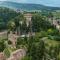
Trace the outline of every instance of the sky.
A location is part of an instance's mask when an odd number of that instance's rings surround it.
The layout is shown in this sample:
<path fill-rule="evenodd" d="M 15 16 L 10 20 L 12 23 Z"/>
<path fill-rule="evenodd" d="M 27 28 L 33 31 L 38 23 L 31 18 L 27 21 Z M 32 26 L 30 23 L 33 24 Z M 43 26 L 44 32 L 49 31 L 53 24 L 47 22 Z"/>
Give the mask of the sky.
<path fill-rule="evenodd" d="M 21 3 L 32 3 L 37 4 L 41 4 L 45 5 L 50 6 L 60 7 L 60 0 L 0 0 L 1 1 L 9 1 Z"/>

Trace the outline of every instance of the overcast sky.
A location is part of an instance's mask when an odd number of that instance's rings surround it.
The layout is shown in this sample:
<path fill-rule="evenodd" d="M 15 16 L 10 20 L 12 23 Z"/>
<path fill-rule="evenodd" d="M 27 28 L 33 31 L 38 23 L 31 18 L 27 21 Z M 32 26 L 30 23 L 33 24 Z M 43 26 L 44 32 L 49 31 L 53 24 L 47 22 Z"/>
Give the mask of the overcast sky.
<path fill-rule="evenodd" d="M 55 6 L 60 7 L 60 0 L 0 0 L 1 1 L 10 1 L 23 3 L 33 3 L 38 4 L 42 4 L 50 6 Z"/>

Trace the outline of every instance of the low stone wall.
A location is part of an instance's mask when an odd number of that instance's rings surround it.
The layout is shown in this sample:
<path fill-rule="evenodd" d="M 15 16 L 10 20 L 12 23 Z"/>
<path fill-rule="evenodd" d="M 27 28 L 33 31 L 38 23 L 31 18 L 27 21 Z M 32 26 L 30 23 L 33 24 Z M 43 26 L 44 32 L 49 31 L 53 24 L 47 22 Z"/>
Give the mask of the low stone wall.
<path fill-rule="evenodd" d="M 6 60 L 6 59 L 3 52 L 1 52 L 0 55 L 0 60 Z"/>
<path fill-rule="evenodd" d="M 21 60 L 25 55 L 26 57 L 26 50 L 24 49 L 20 49 L 18 50 L 17 50 L 11 54 L 10 58 L 6 59 L 9 60 Z"/>

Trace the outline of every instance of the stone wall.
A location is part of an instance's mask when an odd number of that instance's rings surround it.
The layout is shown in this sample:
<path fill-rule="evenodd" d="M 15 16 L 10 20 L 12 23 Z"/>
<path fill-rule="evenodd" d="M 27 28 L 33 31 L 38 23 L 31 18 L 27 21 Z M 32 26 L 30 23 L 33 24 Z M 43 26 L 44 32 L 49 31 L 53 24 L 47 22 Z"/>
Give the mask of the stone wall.
<path fill-rule="evenodd" d="M 0 60 L 6 60 L 3 52 L 1 52 L 0 55 Z"/>
<path fill-rule="evenodd" d="M 11 54 L 10 58 L 6 59 L 9 60 L 21 60 L 25 55 L 26 57 L 26 50 L 24 49 L 20 49 L 18 50 L 17 50 Z"/>
<path fill-rule="evenodd" d="M 16 42 L 18 37 L 15 33 L 14 35 L 12 31 L 10 31 L 10 34 L 8 36 L 8 41 L 9 39 L 12 43 L 12 47 L 16 47 Z"/>

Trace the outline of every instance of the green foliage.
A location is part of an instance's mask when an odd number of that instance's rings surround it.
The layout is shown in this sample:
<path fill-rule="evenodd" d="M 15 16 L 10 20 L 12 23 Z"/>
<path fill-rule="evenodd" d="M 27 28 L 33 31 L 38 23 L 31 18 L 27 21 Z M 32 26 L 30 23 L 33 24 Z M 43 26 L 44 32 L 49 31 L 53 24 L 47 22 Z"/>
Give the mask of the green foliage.
<path fill-rule="evenodd" d="M 37 38 L 41 38 L 49 36 L 48 35 L 46 31 L 43 31 L 36 33 L 35 37 Z"/>
<path fill-rule="evenodd" d="M 18 39 L 18 45 L 22 45 L 21 44 L 25 46 L 26 46 L 28 51 L 27 52 L 27 56 L 29 56 L 24 58 L 24 59 L 33 60 L 39 60 L 43 58 L 44 54 L 45 46 L 43 41 L 38 39 L 38 42 L 35 37 L 31 37 L 27 39 L 25 36 L 24 41 L 20 40 L 20 42 Z"/>
<path fill-rule="evenodd" d="M 47 30 L 48 35 L 53 35 L 51 36 L 55 35 L 59 35 L 59 33 L 57 29 L 48 29 L 48 32 Z"/>
<path fill-rule="evenodd" d="M 10 45 L 13 43 L 9 40 L 8 43 Z"/>
<path fill-rule="evenodd" d="M 9 21 L 18 15 L 20 14 L 10 9 L 6 8 L 1 8 L 0 6 L 0 30 L 7 29 L 7 25 L 8 21 Z"/>
<path fill-rule="evenodd" d="M 54 38 L 54 40 L 60 41 L 60 36 L 53 36 Z"/>
<path fill-rule="evenodd" d="M 46 30 L 51 27 L 51 25 L 48 21 L 47 19 L 46 21 L 46 17 L 39 14 L 35 14 L 34 16 L 33 14 L 32 21 L 33 25 L 32 23 L 33 31 L 36 32 L 40 32 L 42 30 Z"/>
<path fill-rule="evenodd" d="M 3 51 L 6 47 L 4 43 L 4 40 L 0 40 L 0 52 L 4 52 Z"/>
<path fill-rule="evenodd" d="M 58 31 L 59 30 L 53 29 L 48 29 L 47 34 L 48 34 L 47 37 L 52 40 L 55 40 L 60 41 L 60 36 L 59 38 L 60 34 Z"/>
<path fill-rule="evenodd" d="M 47 52 L 49 56 L 48 58 L 51 59 L 56 59 L 57 60 L 58 59 L 59 51 L 60 53 L 59 49 L 59 45 L 53 46 L 53 45 L 49 47 L 49 51 L 48 49 Z"/>
<path fill-rule="evenodd" d="M 53 19 L 53 15 L 54 16 L 52 12 L 49 12 L 48 15 L 49 18 Z"/>
<path fill-rule="evenodd" d="M 9 27 L 7 28 L 13 31 L 17 31 L 17 33 L 18 35 L 20 31 L 22 33 L 20 34 L 25 33 L 26 33 L 27 30 L 25 29 L 27 29 L 26 20 L 23 14 L 20 13 L 19 15 L 15 17 L 11 20 L 9 21 L 7 26 Z"/>
<path fill-rule="evenodd" d="M 21 60 L 31 60 L 31 57 L 27 56 L 26 56 Z"/>
<path fill-rule="evenodd" d="M 44 55 L 45 47 L 44 42 L 42 40 L 39 42 L 35 42 L 34 44 L 34 40 L 33 42 L 29 42 L 28 47 L 28 56 L 32 57 L 32 60 L 42 60 Z M 31 41 L 35 39 L 33 39 L 29 41 Z"/>
<path fill-rule="evenodd" d="M 4 49 L 4 54 L 6 58 L 9 58 L 10 56 L 10 50 L 7 48 Z"/>
<path fill-rule="evenodd" d="M 10 30 L 14 30 L 15 29 L 15 25 L 14 21 L 9 21 L 7 26 L 8 26 L 9 31 Z"/>
<path fill-rule="evenodd" d="M 54 59 L 54 58 L 58 59 L 59 53 L 60 52 L 59 43 L 58 44 L 56 40 L 56 43 L 54 39 L 54 42 L 53 39 L 49 40 L 48 38 L 44 39 L 46 38 L 42 37 L 39 38 L 40 35 L 38 35 L 38 36 L 26 38 L 26 36 L 24 39 L 20 39 L 19 37 L 20 41 L 18 39 L 18 45 L 23 45 L 22 48 L 23 46 L 27 47 L 27 55 L 24 59 L 23 57 L 23 60 L 42 60 L 45 59 L 43 60 L 48 59 Z M 44 36 L 44 35 L 43 34 L 43 36 Z M 42 39 L 41 40 L 41 38 L 42 38 Z M 52 41 L 53 41 L 53 42 L 52 43 Z M 53 45 L 53 43 L 54 43 L 54 44 Z"/>
<path fill-rule="evenodd" d="M 16 47 L 19 48 L 22 46 L 20 45 L 25 45 L 27 48 L 26 44 L 27 46 L 28 42 L 27 37 L 23 38 L 18 38 L 17 40 Z"/>

